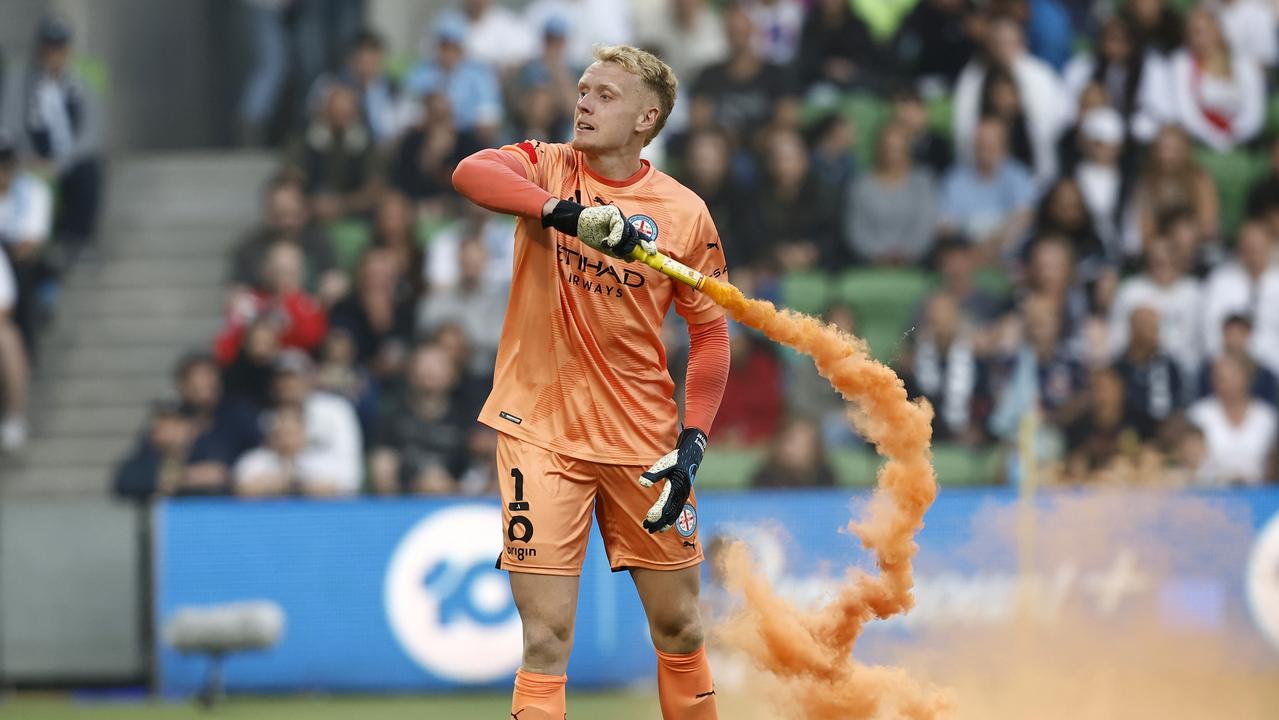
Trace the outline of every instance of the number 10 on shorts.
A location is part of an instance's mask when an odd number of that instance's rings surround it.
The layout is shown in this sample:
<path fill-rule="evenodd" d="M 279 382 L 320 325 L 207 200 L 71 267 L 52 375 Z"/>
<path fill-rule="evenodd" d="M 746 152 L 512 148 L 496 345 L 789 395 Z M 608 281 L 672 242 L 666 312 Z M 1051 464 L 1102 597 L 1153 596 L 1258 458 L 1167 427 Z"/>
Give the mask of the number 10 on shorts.
<path fill-rule="evenodd" d="M 527 544 L 531 541 L 534 531 L 532 522 L 525 515 L 512 515 L 507 528 L 507 537 L 509 542 L 521 542 Z M 508 504 L 508 510 L 513 513 L 530 511 L 530 503 L 524 499 L 524 475 L 518 468 L 512 468 L 511 475 L 514 481 L 514 500 Z"/>

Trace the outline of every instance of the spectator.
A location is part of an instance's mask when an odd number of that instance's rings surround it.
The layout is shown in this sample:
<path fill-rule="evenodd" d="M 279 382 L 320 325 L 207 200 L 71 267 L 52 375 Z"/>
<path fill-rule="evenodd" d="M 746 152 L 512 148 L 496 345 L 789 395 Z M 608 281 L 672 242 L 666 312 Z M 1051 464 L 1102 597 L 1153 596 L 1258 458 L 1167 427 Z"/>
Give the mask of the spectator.
<path fill-rule="evenodd" d="M 355 408 L 359 422 L 362 437 L 372 437 L 376 425 L 379 397 L 379 386 L 366 367 L 357 363 L 357 350 L 355 341 L 345 328 L 335 327 L 329 333 L 321 349 L 320 362 L 316 374 L 316 387 L 320 390 L 343 398 Z"/>
<path fill-rule="evenodd" d="M 500 88 L 497 76 L 491 68 L 465 54 L 464 47 L 466 28 L 459 23 L 446 19 L 438 23 L 435 29 L 437 51 L 435 61 L 420 61 L 408 74 L 405 85 L 407 91 L 415 98 L 439 92 L 448 98 L 454 124 L 459 132 L 473 133 L 481 146 L 491 144 L 496 140 L 498 128 L 503 119 Z"/>
<path fill-rule="evenodd" d="M 1122 379 L 1125 392 L 1125 426 L 1134 429 L 1143 441 L 1155 440 L 1162 423 L 1185 406 L 1184 376 L 1170 354 L 1161 348 L 1161 326 L 1160 313 L 1154 306 L 1142 305 L 1134 309 L 1128 319 L 1127 345 L 1122 351 L 1114 367 Z"/>
<path fill-rule="evenodd" d="M 474 496 L 485 495 L 495 495 L 498 491 L 496 457 L 498 442 L 498 432 L 486 426 L 476 423 L 469 432 L 467 438 L 468 461 L 466 469 L 458 479 L 456 485 L 456 491 L 462 494 Z"/>
<path fill-rule="evenodd" d="M 1273 406 L 1279 405 L 1279 381 L 1274 373 L 1258 363 L 1252 348 L 1253 327 L 1251 318 L 1243 314 L 1232 314 L 1225 319 L 1221 331 L 1223 343 L 1221 356 L 1234 358 L 1252 379 L 1251 396 Z M 1199 388 L 1199 396 L 1206 396 L 1212 393 L 1212 364 L 1207 362 L 1200 373 Z"/>
<path fill-rule="evenodd" d="M 954 96 L 955 145 L 961 158 L 972 159 L 976 153 L 976 138 L 982 117 L 982 100 L 986 95 L 992 71 L 1001 70 L 1011 80 L 1025 117 L 1025 128 L 1033 160 L 1034 178 L 1038 186 L 1046 185 L 1057 173 L 1056 143 L 1070 115 L 1066 93 L 1054 71 L 1044 63 L 1026 52 L 1022 30 L 1011 18 L 997 17 L 991 21 L 986 40 L 986 58 L 969 62 L 958 79 Z"/>
<path fill-rule="evenodd" d="M 508 290 L 506 286 L 487 282 L 485 276 L 488 262 L 486 246 L 480 238 L 472 237 L 463 241 L 458 254 L 458 281 L 456 285 L 437 289 L 423 297 L 417 309 L 417 327 L 420 334 L 432 334 L 444 323 L 455 323 L 462 328 L 471 346 L 472 355 L 466 366 L 473 372 L 485 372 L 492 369 L 505 318 Z"/>
<path fill-rule="evenodd" d="M 717 122 L 743 140 L 749 140 L 753 131 L 766 125 L 773 114 L 775 104 L 795 92 L 782 67 L 768 62 L 757 50 L 753 40 L 754 24 L 747 12 L 735 6 L 727 10 L 725 19 L 729 50 L 727 61 L 708 66 L 694 82 L 692 88 L 693 103 L 709 103 Z M 698 113 L 695 106 L 691 112 Z"/>
<path fill-rule="evenodd" d="M 736 272 L 754 265 L 764 253 L 764 239 L 759 237 L 759 224 L 754 215 L 757 211 L 749 190 L 743 187 L 730 173 L 732 150 L 730 137 L 722 130 L 711 129 L 693 133 L 689 138 L 680 181 L 692 190 L 705 202 L 723 243 L 730 265 Z"/>
<path fill-rule="evenodd" d="M 755 473 L 751 480 L 751 487 L 759 489 L 778 488 L 833 487 L 836 479 L 824 446 L 818 423 L 809 418 L 795 417 L 786 422 L 773 440 L 763 464 Z"/>
<path fill-rule="evenodd" d="M 472 348 L 472 342 L 461 325 L 454 322 L 443 322 L 426 339 L 445 350 L 456 369 L 460 379 L 454 392 L 454 401 L 460 408 L 459 412 L 470 417 L 478 417 L 483 406 L 492 389 L 492 380 L 494 373 L 494 363 L 490 362 L 484 367 L 476 368 L 474 362 L 477 353 Z"/>
<path fill-rule="evenodd" d="M 358 489 L 342 482 L 334 476 L 334 468 L 327 465 L 325 454 L 308 443 L 307 425 L 303 411 L 298 406 L 283 406 L 272 412 L 266 422 L 267 428 L 266 443 L 246 454 L 235 466 L 235 490 L 238 495 L 246 497 L 297 495 L 323 497 L 352 494 Z"/>
<path fill-rule="evenodd" d="M 1174 126 L 1165 126 L 1155 137 L 1146 159 L 1145 166 L 1132 193 L 1134 213 L 1127 229 L 1124 244 L 1125 255 L 1130 257 L 1140 254 L 1146 243 L 1157 234 L 1158 219 L 1166 213 L 1184 208 L 1191 209 L 1198 224 L 1200 236 L 1205 242 L 1215 241 L 1219 231 L 1220 216 L 1218 195 L 1214 181 L 1192 156 L 1189 140 L 1184 131 Z"/>
<path fill-rule="evenodd" d="M 978 125 L 975 138 L 973 160 L 954 165 L 944 178 L 941 187 L 939 209 L 940 231 L 945 234 L 956 235 L 981 248 L 985 262 L 990 262 L 1019 240 L 1030 223 L 1034 193 L 1031 176 L 1025 167 L 1007 156 L 1007 131 L 1003 123 L 995 119 L 985 119 Z"/>
<path fill-rule="evenodd" d="M 977 258 L 972 246 L 962 242 L 946 241 L 937 246 L 935 255 L 940 284 L 937 290 L 955 298 L 964 316 L 970 318 L 977 328 L 982 328 L 992 323 L 1006 308 L 1007 302 L 1002 298 L 979 286 L 976 281 Z M 921 309 L 919 323 L 923 322 Z"/>
<path fill-rule="evenodd" d="M 265 258 L 263 273 L 263 289 L 236 293 L 228 304 L 226 320 L 215 342 L 217 359 L 226 367 L 237 357 L 247 327 L 259 318 L 266 318 L 276 327 L 282 346 L 310 351 L 316 349 L 326 334 L 328 323 L 325 311 L 313 297 L 305 293 L 302 287 L 304 258 L 297 246 L 281 241 L 272 246 Z"/>
<path fill-rule="evenodd" d="M 804 22 L 797 61 L 797 79 L 801 88 L 808 89 L 819 84 L 828 88 L 845 91 L 858 86 L 873 87 L 876 79 L 873 75 L 877 62 L 878 47 L 865 24 L 853 12 L 848 0 L 821 0 L 809 8 Z"/>
<path fill-rule="evenodd" d="M 397 263 L 390 251 L 379 248 L 371 248 L 361 258 L 355 290 L 332 308 L 329 317 L 330 327 L 344 329 L 355 343 L 357 363 L 370 369 L 376 378 L 385 379 L 399 372 L 406 349 L 413 333 L 413 318 L 415 298 L 403 292 L 397 282 Z"/>
<path fill-rule="evenodd" d="M 36 353 L 36 334 L 39 316 L 39 286 L 49 272 L 44 255 L 47 241 L 51 232 L 53 199 L 47 185 L 33 174 L 24 169 L 19 161 L 15 147 L 6 134 L 0 131 L 0 253 L 7 254 L 16 288 L 16 303 L 13 308 L 13 317 L 32 358 Z"/>
<path fill-rule="evenodd" d="M 1087 410 L 1086 381 L 1085 369 L 1063 343 L 1063 310 L 1060 301 L 1046 294 L 1037 294 L 1025 299 L 1019 306 L 1020 316 L 1019 337 L 1009 352 L 996 360 L 1000 365 L 993 387 L 996 401 L 989 423 L 990 430 L 997 436 L 1007 439 L 1013 438 L 1026 414 L 1038 409 L 1051 428 L 1068 428 Z M 1119 398 L 1119 413 L 1122 417 L 1122 389 Z"/>
<path fill-rule="evenodd" d="M 327 304 L 346 293 L 348 282 L 345 274 L 336 268 L 336 259 L 330 240 L 317 225 L 311 222 L 301 183 L 293 174 L 283 172 L 273 176 L 263 188 L 262 223 L 250 231 L 237 243 L 232 260 L 230 279 L 237 291 L 248 291 L 254 288 L 262 289 L 262 272 L 268 252 L 276 243 L 286 243 L 299 249 L 304 256 L 307 274 L 306 287 L 315 289 L 317 296 Z"/>
<path fill-rule="evenodd" d="M 384 40 L 373 30 L 363 30 L 356 37 L 350 49 L 345 70 L 334 76 L 326 76 L 317 81 L 311 92 L 310 104 L 315 106 L 313 114 L 323 110 L 322 105 L 334 83 L 344 83 L 356 94 L 362 126 L 370 132 L 376 145 L 385 146 L 395 139 L 398 132 L 397 86 L 387 73 Z"/>
<path fill-rule="evenodd" d="M 1188 412 L 1189 420 L 1203 432 L 1207 447 L 1207 457 L 1199 472 L 1211 485 L 1259 485 L 1275 478 L 1275 446 L 1279 423 L 1274 408 L 1250 396 L 1249 389 L 1251 381 L 1244 366 L 1234 357 L 1223 356 L 1213 362 L 1213 395 L 1194 404 Z"/>
<path fill-rule="evenodd" d="M 1011 74 L 1001 68 L 995 67 L 988 72 L 982 91 L 980 111 L 983 116 L 997 118 L 1003 122 L 1009 133 L 1009 150 L 1012 157 L 1028 167 L 1035 168 L 1036 154 L 1041 149 L 1033 146 L 1026 119 L 1026 115 L 1017 86 Z"/>
<path fill-rule="evenodd" d="M 606 45 L 632 43 L 633 19 L 632 3 L 627 0 L 533 0 L 524 12 L 525 26 L 532 28 L 544 27 L 550 18 L 557 17 L 567 21 L 567 58 L 574 67 L 584 68 L 593 62 L 592 48 L 597 44 Z"/>
<path fill-rule="evenodd" d="M 1120 9 L 1120 15 L 1133 30 L 1135 40 L 1142 52 L 1153 52 L 1160 56 L 1168 56 L 1181 45 L 1184 24 L 1179 12 L 1168 0 L 1130 0 Z"/>
<path fill-rule="evenodd" d="M 785 367 L 785 404 L 787 414 L 814 418 L 820 423 L 823 439 L 830 446 L 858 446 L 864 444 L 849 422 L 847 401 L 831 386 L 830 382 L 819 374 L 814 364 L 809 359 L 787 350 L 788 355 Z M 822 319 L 844 333 L 854 335 L 856 330 L 856 317 L 851 307 L 842 303 L 835 303 L 828 306 L 822 314 Z"/>
<path fill-rule="evenodd" d="M 1270 359 L 1279 357 L 1279 328 L 1271 327 L 1277 308 L 1270 308 L 1265 298 L 1279 298 L 1279 270 L 1274 261 L 1274 241 L 1268 227 L 1259 221 L 1248 221 L 1241 226 L 1237 234 L 1235 259 L 1216 266 L 1204 284 L 1202 305 L 1204 343 L 1209 358 L 1216 358 L 1222 354 L 1224 344 L 1221 329 L 1226 318 L 1237 313 L 1253 318 L 1254 330 L 1251 347 L 1254 356 L 1269 364 Z"/>
<path fill-rule="evenodd" d="M 512 238 L 514 231 L 514 218 L 490 212 L 467 202 L 463 207 L 459 218 L 434 234 L 427 249 L 426 267 L 428 285 L 433 288 L 451 287 L 459 282 L 458 272 L 459 264 L 458 256 L 463 241 L 471 237 L 481 238 L 487 249 L 488 265 L 486 269 L 487 282 L 497 285 L 509 285 L 512 276 L 515 250 Z"/>
<path fill-rule="evenodd" d="M 10 453 L 18 450 L 26 443 L 28 431 L 26 416 L 29 371 L 26 354 L 21 335 L 12 318 L 17 298 L 16 284 L 6 256 L 0 252 L 0 395 L 3 399 L 3 414 L 0 418 L 0 453 Z"/>
<path fill-rule="evenodd" d="M 183 414 L 176 402 L 158 402 L 152 407 L 147 430 L 135 447 L 118 465 L 113 480 L 113 490 L 118 497 L 144 502 L 156 495 L 221 495 L 227 491 L 225 472 L 218 476 L 216 482 L 208 483 L 212 476 L 189 473 L 188 459 L 196 432 L 191 420 Z"/>
<path fill-rule="evenodd" d="M 59 19 L 47 17 L 40 23 L 37 35 L 37 58 L 35 72 L 29 84 L 27 123 L 28 136 L 38 158 L 54 177 L 58 197 L 55 233 L 73 248 L 81 248 L 95 237 L 101 192 L 101 111 L 97 98 L 69 66 L 71 28 Z"/>
<path fill-rule="evenodd" d="M 1134 429 L 1124 426 L 1126 393 L 1122 378 L 1115 369 L 1105 368 L 1094 371 L 1090 379 L 1090 389 L 1085 398 L 1084 412 L 1066 427 L 1067 457 L 1065 475 L 1066 481 L 1078 484 L 1094 479 L 1121 457 L 1133 455 L 1140 442 Z"/>
<path fill-rule="evenodd" d="M 442 215 L 444 199 L 454 196 L 450 179 L 453 170 L 460 159 L 480 148 L 480 140 L 471 132 L 458 129 L 455 123 L 451 101 L 443 92 L 430 92 L 423 99 L 424 114 L 420 122 L 405 133 L 396 148 L 390 171 L 390 183 L 400 192 L 406 195 L 417 205 L 432 215 Z"/>
<path fill-rule="evenodd" d="M 920 0 L 903 22 L 896 39 L 895 53 L 904 70 L 926 90 L 940 91 L 953 87 L 961 72 L 973 57 L 976 49 L 975 39 L 979 22 L 971 0 Z"/>
<path fill-rule="evenodd" d="M 1121 162 L 1125 136 L 1123 121 L 1118 112 L 1108 107 L 1090 109 L 1081 121 L 1082 160 L 1075 168 L 1073 174 L 1092 222 L 1107 250 L 1106 256 L 1117 259 L 1121 256 L 1121 228 L 1128 188 Z"/>
<path fill-rule="evenodd" d="M 1030 298 L 1037 295 L 1048 299 L 1060 314 L 1061 318 L 1058 328 L 1064 338 L 1076 340 L 1089 314 L 1089 298 L 1087 292 L 1076 280 L 1077 263 L 1070 245 L 1064 238 L 1049 235 L 1036 238 L 1030 245 L 1025 264 L 1024 290 Z"/>
<path fill-rule="evenodd" d="M 891 99 L 893 105 L 889 124 L 906 130 L 909 136 L 912 157 L 916 165 L 928 168 L 936 175 L 944 174 L 953 162 L 953 154 L 949 140 L 943 135 L 931 128 L 928 110 L 920 96 L 910 89 L 899 89 L 894 92 Z"/>
<path fill-rule="evenodd" d="M 726 444 L 748 444 L 757 443 L 774 435 L 783 406 L 781 366 L 771 350 L 753 337 L 744 327 L 730 324 L 730 369 L 729 378 L 716 420 L 716 438 Z"/>
<path fill-rule="evenodd" d="M 1185 269 L 1188 274 L 1203 280 L 1209 272 L 1209 261 L 1214 265 L 1220 261 L 1221 248 L 1217 245 L 1203 245 L 1198 230 L 1198 226 L 1192 213 L 1185 208 L 1167 212 L 1160 220 L 1158 227 L 1159 236 L 1168 239 L 1177 266 Z"/>
<path fill-rule="evenodd" d="M 425 255 L 417 236 L 414 222 L 413 209 L 408 199 L 402 194 L 392 191 L 383 194 L 379 201 L 374 219 L 373 246 L 384 251 L 392 258 L 396 277 L 397 295 L 415 298 L 419 298 L 425 288 Z"/>
<path fill-rule="evenodd" d="M 503 68 L 520 64 L 534 56 L 536 43 L 532 27 L 510 10 L 489 0 L 463 0 L 461 12 L 446 12 L 445 16 L 437 20 L 437 27 L 446 23 L 456 23 L 465 30 L 462 45 L 467 56 L 492 67 Z"/>
<path fill-rule="evenodd" d="M 1112 16 L 1102 25 L 1100 42 L 1096 51 L 1084 51 L 1077 54 L 1064 69 L 1064 81 L 1072 99 L 1072 106 L 1077 106 L 1086 88 L 1095 83 L 1102 89 L 1107 104 L 1122 117 L 1124 130 L 1148 141 L 1158 129 L 1158 120 L 1146 102 L 1159 87 L 1162 76 L 1160 63 L 1155 54 L 1140 47 L 1130 24 L 1118 16 Z"/>
<path fill-rule="evenodd" d="M 173 371 L 182 416 L 190 423 L 193 433 L 187 458 L 189 481 L 207 487 L 221 487 L 227 482 L 229 469 L 241 455 L 259 443 L 262 435 L 256 421 L 258 409 L 246 398 L 225 394 L 221 369 L 212 355 L 205 352 L 194 352 L 182 357 Z"/>
<path fill-rule="evenodd" d="M 1206 9 L 1196 7 L 1186 17 L 1186 45 L 1171 56 L 1169 70 L 1169 106 L 1164 110 L 1165 116 L 1176 121 L 1195 139 L 1219 151 L 1226 151 L 1255 138 L 1262 128 L 1265 118 L 1265 82 L 1260 68 L 1251 57 L 1231 50 L 1214 15 Z"/>
<path fill-rule="evenodd" d="M 698 77 L 707 66 L 724 61 L 729 53 L 723 18 L 704 0 L 670 0 L 666 2 L 653 2 L 657 9 L 650 16 L 650 22 L 638 31 L 638 39 L 642 46 L 656 48 L 678 78 L 692 79 Z"/>
<path fill-rule="evenodd" d="M 805 18 L 804 5 L 798 0 L 752 0 L 743 4 L 752 21 L 755 31 L 754 41 L 758 52 L 767 61 L 782 66 L 790 65 L 795 58 L 800 47 L 800 40 Z"/>
<path fill-rule="evenodd" d="M 259 412 L 273 404 L 272 391 L 275 363 L 280 351 L 280 332 L 274 320 L 267 316 L 258 316 L 245 329 L 243 342 L 233 360 L 223 373 L 223 383 L 225 395 L 230 398 L 236 398 L 251 403 Z"/>
<path fill-rule="evenodd" d="M 1148 244 L 1144 273 L 1124 280 L 1120 285 L 1110 313 L 1110 336 L 1112 354 L 1119 355 L 1129 344 L 1130 315 L 1138 308 L 1145 306 L 1158 309 L 1161 349 L 1176 360 L 1183 379 L 1196 377 L 1203 358 L 1203 343 L 1201 333 L 1203 299 L 1200 283 L 1175 264 L 1172 248 L 1166 239 L 1159 238 Z"/>
<path fill-rule="evenodd" d="M 1050 186 L 1039 206 L 1036 224 L 1036 232 L 1039 237 L 1054 236 L 1067 240 L 1077 263 L 1077 270 L 1082 279 L 1089 280 L 1095 278 L 1108 261 L 1107 250 L 1098 233 L 1077 181 L 1072 177 L 1065 177 Z"/>
<path fill-rule="evenodd" d="M 915 338 L 913 350 L 908 354 L 901 372 L 908 394 L 913 397 L 925 396 L 934 407 L 934 437 L 938 442 L 954 441 L 974 445 L 985 440 L 984 425 L 992 404 L 989 391 L 986 364 L 977 356 L 974 333 L 968 319 L 963 316 L 958 299 L 945 293 L 935 293 L 927 300 L 923 324 Z"/>
<path fill-rule="evenodd" d="M 242 0 L 247 16 L 254 52 L 255 63 L 246 80 L 240 97 L 238 113 L 239 141 L 246 145 L 260 145 L 266 137 L 268 126 L 276 112 L 281 92 L 289 75 L 292 53 L 290 33 L 290 18 L 295 0 Z"/>
<path fill-rule="evenodd" d="M 844 113 L 836 111 L 828 114 L 813 124 L 806 133 L 811 150 L 810 162 L 819 200 L 825 207 L 844 208 L 856 170 L 856 161 L 854 152 L 855 140 L 855 130 Z"/>
<path fill-rule="evenodd" d="M 929 171 L 913 166 L 910 148 L 910 135 L 907 129 L 894 125 L 886 125 L 881 130 L 878 140 L 873 171 L 863 175 L 854 182 L 847 207 L 845 223 L 852 250 L 858 257 L 874 265 L 917 265 L 930 251 L 936 226 L 936 206 L 934 181 Z"/>
<path fill-rule="evenodd" d="M 1272 68 L 1279 60 L 1279 26 L 1276 21 L 1275 6 L 1265 0 L 1217 0 L 1214 8 L 1223 33 L 1233 52 L 1261 67 Z"/>
<path fill-rule="evenodd" d="M 428 342 L 415 348 L 408 363 L 407 386 L 400 406 L 383 420 L 376 434 L 370 456 L 371 481 L 374 492 L 384 495 L 408 493 L 427 494 L 450 494 L 456 492 L 456 482 L 466 470 L 468 456 L 467 435 L 476 420 L 453 400 L 459 380 L 457 370 L 444 349 Z"/>
<path fill-rule="evenodd" d="M 357 417 L 350 403 L 343 398 L 317 389 L 315 370 L 309 355 L 295 349 L 286 349 L 277 357 L 272 389 L 276 409 L 293 408 L 301 411 L 304 424 L 306 453 L 312 467 L 321 469 L 323 484 L 332 486 L 331 494 L 352 494 L 358 492 L 363 480 L 362 438 Z"/>
<path fill-rule="evenodd" d="M 580 73 L 567 59 L 567 34 L 570 27 L 564 18 L 557 16 L 550 16 L 542 29 L 542 43 L 540 55 L 528 61 L 520 70 L 518 78 L 520 90 L 537 88 L 547 92 L 552 100 L 554 115 L 572 117 L 575 111 L 577 96 L 577 85 Z M 541 138 L 541 135 L 521 134 L 525 138 Z"/>
<path fill-rule="evenodd" d="M 772 245 L 761 261 L 768 262 L 774 259 L 783 271 L 810 269 L 820 262 L 828 269 L 837 269 L 844 264 L 843 251 L 838 245 L 837 227 L 838 207 L 822 206 L 810 168 L 810 159 L 803 141 L 796 132 L 780 130 L 771 134 L 768 142 L 764 184 L 758 188 L 754 203 L 759 210 L 762 236 Z"/>
<path fill-rule="evenodd" d="M 380 181 L 376 149 L 369 130 L 362 122 L 358 95 L 352 88 L 343 84 L 332 84 L 327 87 L 321 111 L 313 119 L 295 151 L 295 158 L 305 177 L 305 188 L 314 216 L 323 223 L 368 213 L 373 207 Z"/>

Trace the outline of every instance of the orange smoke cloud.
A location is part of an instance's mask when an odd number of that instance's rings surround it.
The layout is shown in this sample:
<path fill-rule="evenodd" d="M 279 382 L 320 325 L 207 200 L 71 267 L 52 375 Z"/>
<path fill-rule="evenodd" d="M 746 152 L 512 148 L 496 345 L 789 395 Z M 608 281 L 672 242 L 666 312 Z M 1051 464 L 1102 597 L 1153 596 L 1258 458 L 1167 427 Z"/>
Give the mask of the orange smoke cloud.
<path fill-rule="evenodd" d="M 726 553 L 725 567 L 727 587 L 744 598 L 743 608 L 720 629 L 719 635 L 777 680 L 782 696 L 775 699 L 787 717 L 827 720 L 889 716 L 922 720 L 946 716 L 951 706 L 948 695 L 916 681 L 899 669 L 862 665 L 851 656 L 865 622 L 906 612 L 914 605 L 912 563 L 919 547 L 913 539 L 938 492 L 930 457 L 932 408 L 925 402 L 909 401 L 903 384 L 891 369 L 870 358 L 864 342 L 814 318 L 745 297 L 736 287 L 708 279 L 702 290 L 738 321 L 814 359 L 818 371 L 853 405 L 849 413 L 857 428 L 886 460 L 879 471 L 877 486 L 862 519 L 850 522 L 848 528 L 874 556 L 879 573 L 852 572 L 837 598 L 815 612 L 802 612 L 781 597 L 754 568 L 744 547 L 736 545 Z"/>

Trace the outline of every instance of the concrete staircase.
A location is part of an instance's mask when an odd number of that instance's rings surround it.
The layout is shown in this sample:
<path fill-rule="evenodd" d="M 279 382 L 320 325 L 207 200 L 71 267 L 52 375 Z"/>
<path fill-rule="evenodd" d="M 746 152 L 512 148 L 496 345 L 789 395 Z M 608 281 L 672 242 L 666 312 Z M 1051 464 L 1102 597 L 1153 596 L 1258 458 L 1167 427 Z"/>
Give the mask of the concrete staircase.
<path fill-rule="evenodd" d="M 45 334 L 31 396 L 32 440 L 18 457 L 0 457 L 0 495 L 49 496 L 106 493 L 113 467 L 134 442 L 145 421 L 150 401 L 175 394 L 170 374 L 175 358 L 188 349 L 207 346 L 220 324 L 225 276 L 230 250 L 241 232 L 258 218 L 257 192 L 273 167 L 273 158 L 263 154 L 181 153 L 114 161 L 110 167 L 99 254 L 78 264 L 65 280 L 55 322 Z"/>

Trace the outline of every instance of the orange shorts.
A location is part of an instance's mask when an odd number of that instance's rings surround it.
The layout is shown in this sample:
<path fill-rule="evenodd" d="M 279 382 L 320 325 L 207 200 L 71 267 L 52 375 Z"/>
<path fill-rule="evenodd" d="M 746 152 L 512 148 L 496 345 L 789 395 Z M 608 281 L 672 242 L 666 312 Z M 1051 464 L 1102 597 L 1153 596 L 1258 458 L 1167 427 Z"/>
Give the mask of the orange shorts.
<path fill-rule="evenodd" d="M 637 480 L 647 467 L 604 464 L 576 459 L 503 434 L 498 437 L 497 461 L 503 508 L 503 552 L 496 565 L 500 569 L 538 574 L 580 576 L 594 510 L 611 569 L 615 571 L 634 567 L 658 570 L 677 570 L 699 564 L 704 559 L 698 540 L 695 499 L 691 493 L 686 508 L 676 526 L 662 533 L 651 534 L 641 526 L 645 515 L 659 495 L 660 486 L 645 489 Z"/>

